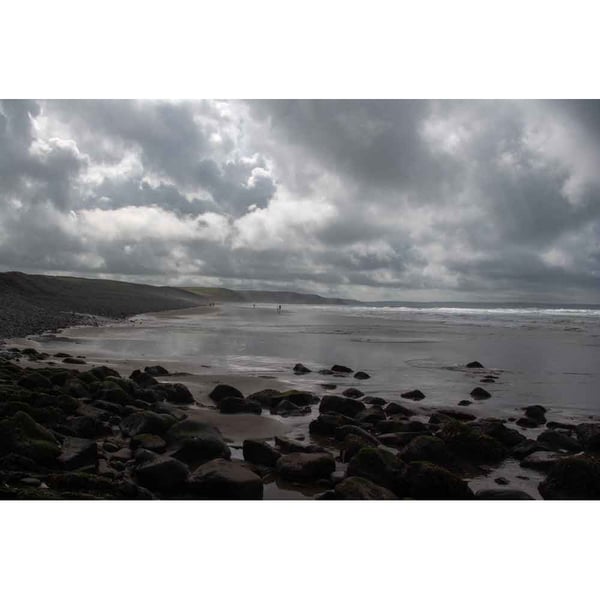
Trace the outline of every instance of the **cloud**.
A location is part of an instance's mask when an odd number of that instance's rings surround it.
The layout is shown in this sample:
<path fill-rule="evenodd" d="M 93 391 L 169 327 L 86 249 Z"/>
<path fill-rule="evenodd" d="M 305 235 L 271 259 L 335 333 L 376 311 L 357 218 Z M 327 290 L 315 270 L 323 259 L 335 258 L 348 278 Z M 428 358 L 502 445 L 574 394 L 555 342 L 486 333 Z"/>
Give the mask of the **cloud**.
<path fill-rule="evenodd" d="M 0 268 L 80 274 L 154 282 L 300 290 L 373 299 L 507 299 L 600 302 L 600 102 L 585 101 L 326 101 L 5 101 L 0 104 Z"/>

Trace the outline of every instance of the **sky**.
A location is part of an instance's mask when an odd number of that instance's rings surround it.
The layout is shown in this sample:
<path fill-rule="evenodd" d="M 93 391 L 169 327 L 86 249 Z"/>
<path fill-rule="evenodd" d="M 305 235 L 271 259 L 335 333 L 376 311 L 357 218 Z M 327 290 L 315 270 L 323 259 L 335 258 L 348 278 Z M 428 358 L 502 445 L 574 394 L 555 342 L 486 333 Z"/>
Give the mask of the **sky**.
<path fill-rule="evenodd" d="M 237 289 L 293 290 L 366 300 L 600 302 L 600 101 L 279 100 L 275 101 L 9 101 L 0 101 L 0 269 L 118 279 L 164 285 L 222 286 Z"/>

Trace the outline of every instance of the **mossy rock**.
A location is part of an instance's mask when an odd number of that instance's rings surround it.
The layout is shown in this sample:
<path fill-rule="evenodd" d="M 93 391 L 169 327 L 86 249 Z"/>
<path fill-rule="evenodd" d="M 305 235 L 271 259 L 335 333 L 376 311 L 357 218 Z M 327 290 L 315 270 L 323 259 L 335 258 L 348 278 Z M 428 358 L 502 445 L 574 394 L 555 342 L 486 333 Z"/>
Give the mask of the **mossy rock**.
<path fill-rule="evenodd" d="M 347 476 L 355 476 L 362 477 L 390 490 L 400 497 L 405 496 L 408 490 L 406 478 L 406 465 L 392 453 L 381 448 L 366 447 L 359 450 L 349 463 L 347 471 Z"/>
<path fill-rule="evenodd" d="M 486 463 L 494 463 L 499 462 L 507 457 L 507 450 L 500 442 L 488 435 L 482 433 L 474 428 L 457 421 L 453 421 L 445 424 L 437 434 L 439 438 L 443 440 L 450 451 L 463 458 L 475 464 Z"/>
<path fill-rule="evenodd" d="M 444 468 L 428 462 L 414 462 L 409 465 L 407 473 L 407 477 L 409 485 L 409 496 L 414 499 L 435 500 L 460 500 L 471 499 L 475 496 L 472 491 L 462 479 Z"/>
<path fill-rule="evenodd" d="M 53 434 L 33 419 L 30 415 L 23 411 L 19 411 L 11 417 L 0 421 L 0 456 L 12 453 L 23 455 L 43 465 L 53 464 L 60 453 L 60 448 Z"/>

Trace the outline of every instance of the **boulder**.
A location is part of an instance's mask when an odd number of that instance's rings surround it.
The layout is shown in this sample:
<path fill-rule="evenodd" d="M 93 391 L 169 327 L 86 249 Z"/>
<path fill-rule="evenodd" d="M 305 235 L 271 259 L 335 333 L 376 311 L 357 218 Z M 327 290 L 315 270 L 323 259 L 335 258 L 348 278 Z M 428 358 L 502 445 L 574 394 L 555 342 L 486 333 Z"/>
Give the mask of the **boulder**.
<path fill-rule="evenodd" d="M 417 462 L 426 462 L 438 465 L 445 466 L 453 464 L 454 458 L 442 440 L 432 436 L 419 435 L 411 441 L 399 452 L 398 457 L 406 463 Z"/>
<path fill-rule="evenodd" d="M 373 444 L 361 436 L 354 434 L 349 434 L 344 439 L 340 455 L 342 462 L 349 462 L 362 448 L 375 446 Z"/>
<path fill-rule="evenodd" d="M 31 390 L 39 390 L 37 389 L 52 390 L 53 385 L 50 379 L 39 373 L 34 371 L 25 375 L 18 380 L 18 385 Z"/>
<path fill-rule="evenodd" d="M 520 417 L 516 422 L 517 425 L 523 428 L 528 428 L 530 429 L 539 427 L 542 425 L 538 422 L 528 417 Z"/>
<path fill-rule="evenodd" d="M 349 398 L 359 398 L 363 396 L 365 394 L 356 388 L 348 388 L 342 392 L 342 396 Z"/>
<path fill-rule="evenodd" d="M 111 377 L 120 378 L 120 374 L 117 371 L 106 366 L 101 365 L 91 368 L 88 372 L 92 374 L 96 378 L 102 380 L 107 377 Z"/>
<path fill-rule="evenodd" d="M 149 461 L 141 463 L 135 470 L 135 475 L 138 482 L 143 486 L 153 491 L 170 492 L 182 487 L 189 477 L 189 469 L 184 463 L 170 456 L 161 456 Z"/>
<path fill-rule="evenodd" d="M 377 438 L 380 443 L 384 445 L 396 448 L 403 448 L 409 444 L 413 440 L 422 435 L 420 432 L 407 432 L 403 431 L 401 432 L 386 433 L 378 436 Z"/>
<path fill-rule="evenodd" d="M 261 414 L 262 410 L 261 405 L 257 402 L 233 396 L 221 398 L 218 405 L 220 412 L 224 414 L 251 413 L 249 414 Z"/>
<path fill-rule="evenodd" d="M 476 430 L 476 429 L 458 421 L 454 421 L 444 425 L 436 435 L 446 443 L 446 447 L 454 454 L 475 464 L 484 463 L 495 463 L 505 459 L 507 452 L 503 445 L 493 438 Z"/>
<path fill-rule="evenodd" d="M 466 368 L 477 368 L 481 369 L 485 367 L 479 362 L 477 361 L 473 361 L 466 364 Z"/>
<path fill-rule="evenodd" d="M 490 418 L 481 419 L 469 426 L 480 433 L 494 438 L 504 446 L 508 448 L 514 448 L 528 439 L 515 429 L 507 427 L 500 419 Z"/>
<path fill-rule="evenodd" d="M 158 384 L 158 381 L 150 374 L 136 369 L 130 374 L 129 378 L 142 388 L 147 388 L 152 387 Z"/>
<path fill-rule="evenodd" d="M 569 435 L 556 430 L 551 429 L 543 431 L 536 440 L 541 444 L 553 451 L 564 450 L 571 452 L 579 452 L 582 448 L 578 440 L 575 439 Z"/>
<path fill-rule="evenodd" d="M 479 500 L 535 500 L 532 496 L 522 490 L 512 489 L 485 489 L 477 492 L 475 496 Z"/>
<path fill-rule="evenodd" d="M 322 398 L 319 408 L 319 413 L 338 413 L 352 418 L 353 417 L 360 412 L 365 409 L 365 405 L 361 402 L 357 400 L 340 396 L 327 395 Z"/>
<path fill-rule="evenodd" d="M 396 415 L 400 415 L 408 417 L 412 416 L 416 413 L 410 409 L 399 404 L 394 402 L 391 402 L 385 406 L 384 411 L 388 416 Z"/>
<path fill-rule="evenodd" d="M 344 500 L 397 500 L 398 498 L 393 492 L 386 488 L 378 485 L 367 479 L 360 477 L 348 477 L 335 486 L 335 492 L 336 498 Z"/>
<path fill-rule="evenodd" d="M 140 411 L 132 414 L 124 418 L 120 424 L 120 428 L 123 434 L 128 437 L 133 437 L 142 434 L 153 434 L 162 435 L 176 422 L 175 418 L 165 414 L 160 414 L 150 411 Z"/>
<path fill-rule="evenodd" d="M 188 483 L 188 487 L 194 495 L 202 498 L 224 500 L 260 500 L 263 496 L 263 483 L 260 477 L 250 469 L 240 464 L 222 459 L 214 459 L 198 467 L 192 474 Z"/>
<path fill-rule="evenodd" d="M 385 406 L 387 403 L 385 399 L 379 397 L 371 396 L 364 396 L 361 401 L 366 404 L 378 406 Z"/>
<path fill-rule="evenodd" d="M 587 455 L 580 455 L 560 459 L 551 466 L 545 480 L 540 483 L 538 488 L 543 498 L 551 500 L 600 500 L 600 462 L 596 457 Z"/>
<path fill-rule="evenodd" d="M 232 397 L 243 398 L 243 394 L 239 390 L 232 386 L 225 384 L 219 384 L 209 393 L 209 397 L 218 405 L 220 401 L 224 398 Z"/>
<path fill-rule="evenodd" d="M 512 456 L 520 460 L 531 454 L 536 451 L 544 449 L 537 441 L 525 438 L 522 442 L 511 448 L 510 452 Z"/>
<path fill-rule="evenodd" d="M 191 464 L 216 458 L 230 458 L 231 452 L 219 430 L 211 425 L 193 420 L 188 419 L 174 424 L 167 432 L 167 440 L 176 450 L 174 456 L 183 461 Z"/>
<path fill-rule="evenodd" d="M 426 462 L 413 462 L 408 467 L 406 475 L 408 482 L 408 494 L 411 498 L 427 500 L 466 500 L 474 498 L 474 494 L 465 481 L 442 467 Z"/>
<path fill-rule="evenodd" d="M 333 373 L 337 373 L 348 374 L 353 372 L 353 370 L 348 367 L 341 365 L 336 364 L 331 367 L 330 371 Z"/>
<path fill-rule="evenodd" d="M 372 406 L 361 411 L 354 416 L 356 420 L 361 423 L 376 423 L 386 419 L 386 414 L 380 406 Z"/>
<path fill-rule="evenodd" d="M 274 438 L 276 445 L 282 453 L 321 453 L 326 451 L 322 447 L 312 444 L 306 444 L 290 438 L 277 436 Z"/>
<path fill-rule="evenodd" d="M 600 423 L 584 423 L 576 426 L 575 430 L 577 438 L 581 445 L 586 451 L 593 452 L 600 452 Z"/>
<path fill-rule="evenodd" d="M 295 374 L 299 375 L 309 373 L 312 371 L 301 363 L 298 363 L 294 365 L 293 370 Z"/>
<path fill-rule="evenodd" d="M 180 383 L 161 383 L 153 387 L 153 391 L 161 395 L 163 399 L 174 404 L 193 404 L 194 400 L 193 396 L 188 388 L 184 385 Z"/>
<path fill-rule="evenodd" d="M 363 371 L 358 371 L 354 374 L 354 378 L 361 380 L 365 380 L 370 378 L 370 375 L 367 373 Z"/>
<path fill-rule="evenodd" d="M 475 415 L 469 413 L 451 409 L 443 409 L 435 412 L 430 418 L 429 423 L 439 423 L 446 422 L 448 418 L 464 422 L 473 421 L 476 419 Z"/>
<path fill-rule="evenodd" d="M 273 397 L 273 405 L 275 405 L 286 400 L 291 402 L 298 407 L 305 407 L 319 403 L 319 397 L 313 393 L 294 390 L 290 390 L 285 392 L 279 392 L 277 396 Z"/>
<path fill-rule="evenodd" d="M 67 357 L 62 360 L 63 363 L 68 364 L 72 364 L 81 365 L 86 364 L 86 362 L 83 358 L 75 357 Z"/>
<path fill-rule="evenodd" d="M 472 401 L 466 400 L 462 400 L 458 402 L 459 407 L 460 406 L 468 406 L 474 403 L 470 402 Z"/>
<path fill-rule="evenodd" d="M 165 376 L 169 376 L 169 371 L 165 368 L 159 365 L 155 365 L 151 366 L 147 366 L 144 368 L 144 372 L 154 377 Z"/>
<path fill-rule="evenodd" d="M 265 442 L 266 441 L 248 439 L 243 442 L 243 452 L 244 460 L 251 463 L 270 467 L 274 467 L 277 461 L 281 456 L 280 452 Z"/>
<path fill-rule="evenodd" d="M 520 466 L 524 468 L 528 468 L 540 471 L 549 471 L 554 464 L 565 456 L 554 452 L 542 451 L 535 451 L 520 461 Z"/>
<path fill-rule="evenodd" d="M 0 421 L 0 457 L 13 453 L 30 459 L 39 464 L 46 466 L 52 466 L 60 454 L 61 450 L 54 435 L 47 429 L 34 420 L 30 415 L 22 411 L 17 411 L 13 416 Z"/>
<path fill-rule="evenodd" d="M 73 470 L 91 466 L 95 468 L 98 464 L 98 459 L 97 454 L 98 450 L 96 441 L 83 438 L 71 437 L 65 437 L 58 460 L 62 467 L 67 470 Z"/>
<path fill-rule="evenodd" d="M 294 416 L 301 416 L 305 414 L 309 414 L 311 411 L 310 407 L 306 406 L 300 407 L 290 401 L 286 399 L 278 403 L 270 409 L 270 413 L 276 415 L 287 417 Z"/>
<path fill-rule="evenodd" d="M 141 433 L 134 436 L 131 440 L 131 446 L 136 449 L 139 448 L 149 450 L 153 452 L 160 453 L 164 452 L 166 450 L 167 444 L 163 438 L 157 435 L 148 433 Z"/>
<path fill-rule="evenodd" d="M 249 395 L 247 398 L 250 401 L 257 402 L 264 408 L 270 409 L 280 402 L 281 402 L 281 392 L 277 390 L 271 389 L 265 389 Z"/>
<path fill-rule="evenodd" d="M 358 425 L 358 422 L 344 415 L 337 413 L 332 414 L 321 414 L 314 420 L 309 423 L 309 432 L 314 435 L 329 436 L 334 436 L 338 428 L 347 425 Z"/>
<path fill-rule="evenodd" d="M 294 482 L 302 482 L 313 481 L 329 477 L 335 470 L 335 462 L 333 456 L 327 452 L 320 453 L 293 453 L 284 455 L 279 458 L 276 464 L 276 471 L 278 475 L 284 479 Z"/>
<path fill-rule="evenodd" d="M 375 448 L 370 447 L 363 448 L 351 459 L 346 472 L 348 476 L 358 476 L 369 480 L 376 484 L 389 489 L 398 496 L 403 497 L 407 494 L 406 465 L 392 453 L 382 448 Z"/>
<path fill-rule="evenodd" d="M 543 406 L 539 405 L 530 405 L 532 406 L 527 406 L 524 410 L 526 417 L 534 421 L 539 425 L 546 424 L 546 418 L 545 416 L 546 410 Z"/>
<path fill-rule="evenodd" d="M 475 387 L 470 393 L 471 397 L 475 398 L 476 399 L 486 399 L 491 397 L 491 394 L 487 391 L 481 387 Z"/>
<path fill-rule="evenodd" d="M 424 393 L 418 389 L 416 389 L 401 394 L 401 397 L 417 401 L 424 399 L 426 397 Z"/>
<path fill-rule="evenodd" d="M 361 437 L 371 445 L 375 446 L 379 445 L 379 441 L 375 436 L 368 432 L 364 429 L 358 426 L 354 425 L 343 425 L 335 429 L 334 435 L 335 439 L 339 441 L 343 441 L 348 435 L 353 435 Z"/>

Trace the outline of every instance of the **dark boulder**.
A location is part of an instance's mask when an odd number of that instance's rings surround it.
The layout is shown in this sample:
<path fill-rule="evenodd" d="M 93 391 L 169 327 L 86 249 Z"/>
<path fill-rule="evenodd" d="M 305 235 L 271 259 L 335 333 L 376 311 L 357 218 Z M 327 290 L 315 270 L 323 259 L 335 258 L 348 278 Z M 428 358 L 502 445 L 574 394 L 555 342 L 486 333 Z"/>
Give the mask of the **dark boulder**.
<path fill-rule="evenodd" d="M 48 390 L 52 389 L 53 384 L 50 379 L 41 374 L 37 372 L 33 371 L 25 375 L 18 380 L 18 385 L 28 389 L 33 390 L 41 389 Z"/>
<path fill-rule="evenodd" d="M 467 369 L 468 368 L 478 368 L 480 369 L 485 367 L 479 362 L 477 361 L 473 361 L 466 364 Z"/>
<path fill-rule="evenodd" d="M 275 405 L 286 400 L 292 402 L 295 406 L 304 407 L 319 403 L 319 397 L 313 393 L 294 390 L 290 390 L 285 392 L 279 392 L 278 395 L 273 398 L 273 405 Z"/>
<path fill-rule="evenodd" d="M 389 489 L 398 496 L 403 497 L 407 494 L 406 465 L 392 453 L 382 448 L 362 448 L 351 460 L 346 471 L 348 476 L 356 476 L 365 478 L 376 484 Z"/>
<path fill-rule="evenodd" d="M 540 427 L 542 425 L 538 422 L 528 417 L 522 417 L 518 419 L 517 418 L 516 424 L 521 427 L 531 429 Z"/>
<path fill-rule="evenodd" d="M 274 467 L 277 461 L 281 456 L 280 452 L 265 442 L 260 440 L 254 440 L 248 439 L 243 442 L 243 452 L 244 460 L 251 463 L 262 465 L 269 467 Z"/>
<path fill-rule="evenodd" d="M 455 454 L 467 460 L 476 464 L 483 463 L 494 463 L 503 460 L 506 456 L 506 450 L 503 445 L 493 438 L 487 435 L 481 433 L 475 429 L 463 423 L 456 421 L 444 425 L 437 434 L 439 438 L 443 440 L 450 451 Z"/>
<path fill-rule="evenodd" d="M 545 414 L 547 411 L 543 406 L 539 405 L 530 405 L 532 406 L 527 406 L 524 410 L 526 417 L 534 421 L 539 425 L 546 424 L 546 419 Z"/>
<path fill-rule="evenodd" d="M 299 375 L 309 373 L 312 371 L 301 363 L 298 363 L 294 365 L 293 370 L 295 374 Z"/>
<path fill-rule="evenodd" d="M 62 360 L 63 363 L 68 364 L 84 365 L 87 362 L 83 359 L 78 357 L 67 357 Z"/>
<path fill-rule="evenodd" d="M 132 437 L 142 434 L 153 434 L 162 435 L 177 421 L 172 417 L 165 414 L 160 414 L 150 411 L 142 411 L 130 415 L 124 418 L 120 424 L 120 429 L 125 436 Z"/>
<path fill-rule="evenodd" d="M 309 432 L 314 435 L 329 436 L 334 436 L 337 429 L 345 425 L 358 425 L 358 422 L 350 418 L 338 413 L 333 414 L 321 414 L 314 420 L 309 423 Z"/>
<path fill-rule="evenodd" d="M 565 450 L 571 452 L 579 452 L 582 448 L 578 440 L 575 439 L 569 435 L 556 430 L 549 429 L 542 432 L 537 439 L 538 442 L 551 450 Z"/>
<path fill-rule="evenodd" d="M 334 373 L 339 373 L 348 374 L 353 372 L 353 370 L 348 367 L 341 365 L 336 364 L 331 367 L 330 371 Z"/>
<path fill-rule="evenodd" d="M 223 500 L 260 500 L 263 496 L 263 483 L 260 477 L 250 469 L 241 464 L 221 459 L 214 459 L 198 467 L 192 474 L 188 483 L 188 487 L 196 497 Z"/>
<path fill-rule="evenodd" d="M 132 448 L 136 449 L 140 448 L 152 451 L 152 452 L 161 453 L 166 450 L 167 444 L 163 438 L 157 435 L 148 433 L 142 433 L 134 436 L 131 440 L 131 444 Z"/>
<path fill-rule="evenodd" d="M 374 444 L 363 437 L 355 434 L 349 434 L 344 439 L 340 455 L 342 462 L 349 462 L 362 448 L 369 447 L 373 447 L 380 444 Z"/>
<path fill-rule="evenodd" d="M 244 398 L 243 394 L 237 389 L 232 386 L 225 384 L 219 384 L 210 392 L 209 397 L 218 405 L 223 398 L 234 397 L 240 398 Z"/>
<path fill-rule="evenodd" d="M 218 404 L 219 411 L 224 414 L 250 413 L 251 414 L 261 414 L 262 408 L 258 402 L 237 397 L 231 396 L 221 398 Z"/>
<path fill-rule="evenodd" d="M 326 452 L 321 453 L 293 453 L 284 455 L 279 458 L 276 464 L 276 471 L 278 475 L 284 479 L 295 482 L 300 482 L 315 481 L 320 479 L 329 477 L 335 470 L 335 462 L 333 456 Z"/>
<path fill-rule="evenodd" d="M 432 436 L 419 435 L 411 441 L 399 452 L 398 457 L 403 461 L 407 463 L 416 462 L 426 462 L 438 465 L 445 466 L 454 464 L 454 458 L 442 440 Z"/>
<path fill-rule="evenodd" d="M 270 409 L 271 414 L 277 415 L 285 417 L 296 416 L 301 416 L 305 414 L 309 414 L 311 411 L 310 407 L 306 406 L 300 407 L 290 401 L 286 399 L 277 403 L 277 404 Z"/>
<path fill-rule="evenodd" d="M 424 399 L 426 397 L 424 393 L 421 391 L 417 389 L 416 389 L 401 394 L 401 397 L 417 401 Z"/>
<path fill-rule="evenodd" d="M 576 426 L 575 431 L 578 439 L 581 445 L 586 451 L 595 452 L 600 452 L 600 423 L 584 423 Z"/>
<path fill-rule="evenodd" d="M 408 482 L 408 494 L 411 498 L 427 500 L 466 500 L 471 499 L 475 496 L 467 484 L 461 478 L 440 466 L 425 462 L 413 462 L 408 467 L 406 475 Z"/>
<path fill-rule="evenodd" d="M 355 419 L 361 423 L 376 423 L 386 419 L 386 414 L 380 406 L 372 406 L 361 411 L 355 415 Z"/>
<path fill-rule="evenodd" d="M 522 442 L 512 447 L 510 451 L 511 455 L 517 459 L 521 460 L 527 456 L 539 450 L 543 450 L 544 448 L 537 441 L 525 438 Z"/>
<path fill-rule="evenodd" d="M 361 401 L 366 404 L 368 404 L 378 406 L 385 406 L 387 403 L 385 399 L 379 397 L 371 396 L 364 396 Z"/>
<path fill-rule="evenodd" d="M 175 490 L 183 485 L 187 480 L 189 476 L 189 469 L 184 463 L 170 456 L 161 456 L 150 461 L 144 462 L 137 467 L 135 471 L 135 475 L 138 482 L 143 486 L 151 490 L 166 492 Z"/>
<path fill-rule="evenodd" d="M 439 423 L 446 422 L 448 418 L 464 422 L 472 421 L 476 419 L 475 415 L 468 413 L 456 410 L 450 409 L 443 409 L 435 412 L 430 418 L 429 423 Z"/>
<path fill-rule="evenodd" d="M 543 498 L 551 500 L 600 500 L 600 462 L 596 457 L 583 455 L 562 458 L 553 464 L 549 470 L 546 479 L 539 484 L 538 488 Z"/>
<path fill-rule="evenodd" d="M 192 464 L 198 462 L 210 460 L 214 458 L 230 458 L 231 452 L 218 429 L 209 424 L 187 419 L 174 424 L 167 432 L 167 440 L 176 450 L 174 456 L 185 462 Z"/>
<path fill-rule="evenodd" d="M 281 392 L 277 390 L 271 389 L 265 389 L 249 395 L 247 398 L 250 401 L 257 402 L 264 408 L 271 409 L 269 408 L 275 407 L 277 403 L 281 402 Z"/>
<path fill-rule="evenodd" d="M 321 453 L 326 451 L 322 447 L 312 444 L 308 444 L 285 437 L 278 437 L 274 437 L 276 445 L 282 453 Z"/>
<path fill-rule="evenodd" d="M 18 411 L 13 416 L 0 421 L 0 457 L 13 453 L 28 458 L 41 465 L 50 466 L 54 464 L 61 451 L 56 439 L 52 432 L 38 423 L 28 414 L 22 411 Z"/>
<path fill-rule="evenodd" d="M 480 387 L 475 387 L 470 393 L 471 397 L 475 398 L 476 399 L 486 399 L 491 397 L 490 393 L 484 389 Z"/>
<path fill-rule="evenodd" d="M 102 380 L 107 377 L 111 377 L 120 378 L 120 374 L 115 370 L 103 365 L 101 366 L 97 366 L 90 369 L 89 372 L 96 378 Z"/>
<path fill-rule="evenodd" d="M 95 468 L 98 464 L 97 450 L 97 442 L 83 438 L 69 437 L 65 437 L 58 460 L 62 467 L 67 470 L 73 470 L 91 466 Z"/>
<path fill-rule="evenodd" d="M 385 406 L 384 411 L 388 416 L 396 415 L 400 415 L 408 417 L 412 416 L 416 413 L 410 409 L 400 404 L 393 402 L 391 402 Z"/>
<path fill-rule="evenodd" d="M 349 398 L 359 398 L 363 396 L 365 394 L 356 388 L 348 388 L 342 392 L 342 396 Z"/>
<path fill-rule="evenodd" d="M 477 492 L 475 496 L 479 500 L 535 500 L 532 496 L 522 490 L 512 489 L 485 489 Z"/>
<path fill-rule="evenodd" d="M 360 412 L 365 409 L 365 405 L 361 402 L 357 400 L 340 396 L 327 395 L 322 398 L 319 408 L 319 413 L 336 413 L 344 415 L 351 418 Z"/>
<path fill-rule="evenodd" d="M 337 499 L 348 500 L 397 500 L 398 498 L 393 492 L 386 488 L 378 485 L 367 479 L 360 477 L 348 477 L 335 486 L 335 494 Z"/>
<path fill-rule="evenodd" d="M 363 371 L 358 371 L 354 374 L 354 378 L 361 380 L 365 380 L 370 378 L 370 375 L 367 373 Z"/>
<path fill-rule="evenodd" d="M 153 391 L 158 392 L 163 398 L 165 400 L 174 404 L 193 404 L 194 400 L 193 396 L 188 388 L 184 385 L 180 383 L 161 383 L 153 387 Z"/>
<path fill-rule="evenodd" d="M 151 374 L 136 369 L 130 374 L 129 378 L 142 388 L 147 388 L 155 386 L 159 383 Z"/>
<path fill-rule="evenodd" d="M 480 433 L 491 437 L 495 439 L 503 445 L 509 448 L 512 448 L 524 442 L 527 438 L 515 429 L 506 426 L 500 419 L 491 418 L 481 419 L 469 426 Z"/>
<path fill-rule="evenodd" d="M 413 440 L 422 435 L 420 432 L 409 432 L 403 431 L 401 432 L 385 433 L 377 437 L 378 441 L 383 445 L 398 448 L 403 448 L 409 444 Z"/>
<path fill-rule="evenodd" d="M 169 376 L 169 371 L 165 368 L 160 365 L 154 365 L 150 366 L 146 366 L 143 371 L 154 377 L 165 376 Z"/>
<path fill-rule="evenodd" d="M 554 452 L 544 451 L 535 451 L 520 461 L 520 466 L 524 468 L 528 468 L 540 471 L 549 471 L 554 464 L 565 456 Z"/>
<path fill-rule="evenodd" d="M 334 435 L 335 439 L 339 441 L 343 441 L 348 435 L 355 435 L 361 437 L 371 445 L 374 446 L 380 445 L 378 439 L 373 435 L 364 429 L 358 426 L 354 425 L 343 425 L 335 429 Z"/>

